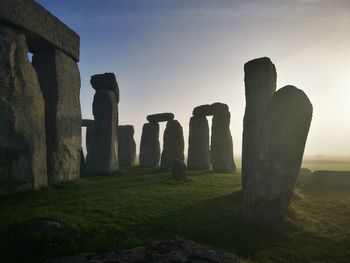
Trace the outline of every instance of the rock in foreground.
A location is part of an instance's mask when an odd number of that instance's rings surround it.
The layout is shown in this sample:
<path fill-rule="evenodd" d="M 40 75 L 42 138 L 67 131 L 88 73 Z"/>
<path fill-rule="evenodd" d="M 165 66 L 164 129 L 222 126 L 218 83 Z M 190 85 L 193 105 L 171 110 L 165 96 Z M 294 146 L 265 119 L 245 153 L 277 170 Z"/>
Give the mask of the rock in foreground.
<path fill-rule="evenodd" d="M 162 241 L 156 242 L 148 246 L 140 247 L 132 249 L 122 250 L 106 253 L 96 253 L 82 254 L 68 257 L 53 259 L 46 262 L 48 263 L 107 263 L 137 263 L 141 262 L 156 263 L 215 263 L 226 263 L 245 262 L 236 256 L 217 249 L 201 245 L 192 241 Z"/>

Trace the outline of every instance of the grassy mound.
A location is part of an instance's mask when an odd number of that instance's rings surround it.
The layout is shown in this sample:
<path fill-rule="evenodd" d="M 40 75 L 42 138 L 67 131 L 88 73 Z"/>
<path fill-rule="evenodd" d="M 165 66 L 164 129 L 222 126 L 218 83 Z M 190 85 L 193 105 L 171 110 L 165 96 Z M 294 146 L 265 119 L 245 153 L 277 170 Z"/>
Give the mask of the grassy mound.
<path fill-rule="evenodd" d="M 240 221 L 241 196 L 240 174 L 191 173 L 189 182 L 177 182 L 169 179 L 170 174 L 151 169 L 135 169 L 124 170 L 119 174 L 89 176 L 70 183 L 59 184 L 37 192 L 29 192 L 2 196 L 0 202 L 0 245 L 2 258 L 10 257 L 14 262 L 36 262 L 51 257 L 89 251 L 106 251 L 118 248 L 129 248 L 146 244 L 152 241 L 162 239 L 187 239 L 226 250 L 254 262 L 308 262 L 312 261 L 333 262 L 350 262 L 350 191 L 332 192 L 303 186 L 297 189 L 288 214 L 283 222 L 270 229 L 257 228 Z M 46 233 L 27 233 L 23 227 L 25 222 L 34 218 L 48 219 L 60 222 L 63 227 L 57 231 Z"/>

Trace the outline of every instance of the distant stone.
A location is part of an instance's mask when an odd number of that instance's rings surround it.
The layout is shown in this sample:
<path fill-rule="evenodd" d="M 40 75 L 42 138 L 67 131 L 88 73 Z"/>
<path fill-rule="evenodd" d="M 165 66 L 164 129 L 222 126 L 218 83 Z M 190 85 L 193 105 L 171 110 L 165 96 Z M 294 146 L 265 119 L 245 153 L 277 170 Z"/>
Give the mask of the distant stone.
<path fill-rule="evenodd" d="M 228 105 L 223 103 L 217 102 L 215 104 L 214 102 L 211 106 L 213 113 L 213 115 L 218 114 L 224 113 L 229 111 L 229 109 Z"/>
<path fill-rule="evenodd" d="M 211 144 L 210 153 L 210 157 L 213 171 L 220 172 L 228 173 L 232 173 L 236 171 L 236 167 L 234 162 L 233 151 L 233 143 L 231 134 L 230 129 L 230 112 L 225 110 L 221 108 L 221 109 L 217 111 L 213 117 L 212 122 Z"/>
<path fill-rule="evenodd" d="M 174 120 L 174 114 L 172 113 L 160 113 L 158 114 L 148 115 L 147 118 L 148 121 L 152 123 L 157 122 L 164 122 Z"/>
<path fill-rule="evenodd" d="M 117 83 L 116 78 L 114 73 L 105 73 L 103 74 L 97 74 L 92 76 L 90 82 L 92 86 L 96 91 L 99 90 L 109 90 L 115 92 L 116 97 L 117 99 L 117 103 L 119 103 L 119 88 Z"/>
<path fill-rule="evenodd" d="M 84 155 L 83 150 L 81 147 L 80 154 L 80 172 L 82 172 L 86 170 L 86 164 Z"/>
<path fill-rule="evenodd" d="M 117 101 L 114 91 L 101 89 L 96 91 L 93 103 L 93 111 L 95 122 L 92 135 L 93 140 L 89 142 L 87 162 L 87 170 L 91 172 L 107 173 L 116 171 L 119 169 L 118 162 L 118 143 L 117 139 L 118 113 Z"/>
<path fill-rule="evenodd" d="M 45 49 L 42 51 L 36 52 L 33 56 L 32 63 L 38 74 L 41 90 L 45 100 L 45 117 L 46 131 L 47 153 L 47 163 L 48 183 L 51 184 L 58 182 L 70 181 L 80 177 L 80 159 L 81 133 L 80 82 L 80 75 L 77 63 L 70 57 L 63 52 L 57 49 Z"/>
<path fill-rule="evenodd" d="M 189 170 L 209 170 L 211 167 L 210 155 L 209 140 L 209 127 L 207 118 L 204 116 L 196 116 L 190 118 L 189 136 L 188 157 L 187 164 Z"/>
<path fill-rule="evenodd" d="M 26 222 L 25 227 L 26 231 L 30 233 L 41 232 L 51 232 L 56 231 L 62 227 L 60 223 L 54 221 L 42 219 L 33 219 Z"/>
<path fill-rule="evenodd" d="M 87 263 L 98 262 L 135 263 L 145 262 L 150 263 L 242 263 L 246 262 L 233 254 L 228 253 L 222 250 L 216 249 L 212 247 L 202 245 L 193 241 L 179 240 L 165 240 L 163 241 L 158 241 L 146 246 L 104 253 L 92 253 L 80 254 L 73 256 L 58 258 L 49 260 L 45 263 Z"/>
<path fill-rule="evenodd" d="M 0 74 L 0 194 L 31 189 L 38 189 L 47 185 L 46 141 L 45 126 L 45 105 L 36 72 L 28 59 L 28 49 L 24 35 L 20 32 L 4 26 L 0 26 L 0 63 L 1 67 Z M 4 5 L 1 1 L 0 7 Z"/>
<path fill-rule="evenodd" d="M 319 171 L 314 171 L 311 176 L 309 183 L 310 186 L 317 187 L 320 189 L 337 191 L 344 190 L 349 191 L 350 189 L 350 171 L 337 171 L 321 170 L 317 170 Z"/>
<path fill-rule="evenodd" d="M 160 155 L 159 129 L 159 124 L 157 123 L 147 123 L 143 125 L 140 147 L 140 153 L 139 160 L 140 166 L 145 167 L 159 167 Z"/>
<path fill-rule="evenodd" d="M 164 132 L 163 145 L 163 150 L 161 156 L 161 169 L 171 169 L 173 164 L 173 160 L 184 160 L 184 143 L 183 130 L 181 124 L 177 120 L 173 120 L 167 122 L 166 128 Z"/>
<path fill-rule="evenodd" d="M 135 165 L 136 151 L 136 144 L 134 138 L 134 127 L 131 125 L 125 125 L 121 126 L 118 126 L 118 149 L 119 165 L 122 167 L 126 167 L 130 168 L 130 167 Z"/>
<path fill-rule="evenodd" d="M 193 115 L 193 116 L 197 117 L 212 116 L 214 114 L 213 109 L 214 108 L 210 105 L 206 104 L 205 105 L 201 105 L 194 108 L 192 113 Z"/>
<path fill-rule="evenodd" d="M 183 160 L 175 160 L 173 161 L 172 170 L 172 178 L 176 180 L 186 180 L 187 178 L 187 169 L 186 165 Z"/>
<path fill-rule="evenodd" d="M 261 130 L 259 147 L 257 155 L 258 159 L 257 165 L 247 179 L 246 186 L 244 190 L 243 216 L 249 221 L 256 223 L 270 223 L 282 219 L 288 208 L 293 192 L 295 183 L 299 173 L 312 116 L 312 105 L 305 93 L 293 86 L 286 86 L 277 91 L 271 101 L 266 112 L 265 119 Z"/>
<path fill-rule="evenodd" d="M 258 154 L 258 148 L 261 142 L 260 133 L 268 106 L 276 90 L 276 83 L 277 75 L 275 66 L 268 57 L 263 57 L 247 62 L 244 66 L 245 78 L 244 76 L 246 104 L 243 126 L 242 160 L 242 187 L 245 188 L 246 181 L 251 174 L 253 174 L 253 170 L 256 165 Z"/>
<path fill-rule="evenodd" d="M 300 168 L 299 175 L 298 173 L 297 183 L 300 184 L 304 184 L 310 181 L 312 175 L 312 171 L 310 169 L 306 168 Z"/>
<path fill-rule="evenodd" d="M 94 120 L 86 119 L 82 119 L 81 126 L 84 127 L 93 127 L 95 122 Z"/>

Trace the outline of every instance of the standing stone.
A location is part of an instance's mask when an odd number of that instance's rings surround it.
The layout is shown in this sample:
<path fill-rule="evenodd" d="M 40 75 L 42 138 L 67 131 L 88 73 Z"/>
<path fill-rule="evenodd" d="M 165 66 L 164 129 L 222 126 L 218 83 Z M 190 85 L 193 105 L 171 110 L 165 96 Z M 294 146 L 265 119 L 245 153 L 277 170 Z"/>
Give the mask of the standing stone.
<path fill-rule="evenodd" d="M 164 132 L 163 149 L 161 157 L 161 169 L 171 169 L 173 164 L 173 160 L 179 160 L 184 161 L 184 143 L 183 130 L 181 124 L 177 120 L 173 120 L 167 122 L 166 128 Z"/>
<path fill-rule="evenodd" d="M 257 165 L 253 171 L 247 179 L 244 193 L 243 216 L 249 221 L 256 223 L 267 223 L 281 219 L 287 210 L 293 193 L 295 183 L 300 169 L 307 137 L 312 117 L 312 105 L 308 98 L 303 91 L 291 86 L 286 86 L 276 92 L 268 108 L 260 135 L 260 142 L 258 150 L 258 158 Z"/>
<path fill-rule="evenodd" d="M 0 193 L 6 193 L 19 191 L 29 189 L 38 189 L 47 185 L 46 162 L 46 156 L 44 102 L 36 73 L 28 59 L 28 49 L 24 35 L 17 31 L 0 25 L 0 62 L 1 66 L 0 75 Z"/>
<path fill-rule="evenodd" d="M 147 123 L 143 125 L 140 147 L 140 156 L 139 158 L 140 166 L 145 167 L 159 167 L 160 153 L 159 130 L 159 124 L 157 123 Z"/>
<path fill-rule="evenodd" d="M 233 143 L 231 134 L 230 129 L 230 111 L 219 111 L 214 114 L 212 122 L 211 144 L 210 155 L 213 171 L 222 172 L 232 173 L 236 171 L 236 168 L 233 157 Z"/>
<path fill-rule="evenodd" d="M 80 73 L 76 62 L 70 57 L 58 49 L 47 49 L 37 52 L 33 56 L 32 63 L 38 74 L 41 90 L 45 100 L 45 116 L 46 132 L 47 154 L 47 163 L 48 183 L 53 183 L 67 181 L 79 178 L 80 172 L 81 125 L 80 90 Z"/>
<path fill-rule="evenodd" d="M 124 126 L 118 126 L 118 147 L 119 165 L 123 167 L 128 167 L 128 168 L 135 165 L 136 151 L 136 144 L 134 138 L 134 127 L 131 125 L 126 125 Z"/>
<path fill-rule="evenodd" d="M 186 180 L 188 176 L 187 171 L 186 165 L 183 160 L 175 160 L 173 161 L 172 170 L 172 178 L 176 180 Z"/>
<path fill-rule="evenodd" d="M 189 135 L 188 158 L 188 170 L 209 170 L 211 167 L 210 155 L 209 142 L 209 127 L 207 118 L 204 116 L 199 117 L 191 117 L 190 122 Z"/>
<path fill-rule="evenodd" d="M 260 135 L 261 129 L 267 108 L 276 90 L 276 78 L 277 80 L 276 68 L 269 58 L 263 57 L 265 58 L 260 58 L 247 62 L 244 67 L 245 75 L 245 87 L 246 105 L 243 126 L 242 164 L 242 186 L 244 189 L 247 178 L 251 175 L 254 166 L 256 166 L 257 156 L 257 147 L 260 143 L 261 140 Z"/>
<path fill-rule="evenodd" d="M 87 169 L 92 172 L 99 172 L 103 173 L 112 172 L 118 170 L 118 150 L 117 137 L 118 115 L 118 99 L 119 95 L 114 74 L 110 73 L 106 73 L 92 76 L 90 83 L 96 91 L 93 103 L 93 113 L 95 121 L 93 129 L 91 144 L 88 154 L 87 163 Z"/>

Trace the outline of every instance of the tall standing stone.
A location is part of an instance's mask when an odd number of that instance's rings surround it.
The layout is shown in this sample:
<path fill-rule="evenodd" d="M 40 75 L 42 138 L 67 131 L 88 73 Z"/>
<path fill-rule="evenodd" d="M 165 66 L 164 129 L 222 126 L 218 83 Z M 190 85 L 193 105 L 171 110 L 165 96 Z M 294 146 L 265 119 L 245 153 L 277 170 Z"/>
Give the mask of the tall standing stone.
<path fill-rule="evenodd" d="M 269 58 L 265 57 L 264 58 L 260 58 L 247 62 L 244 67 L 245 77 L 245 87 L 246 105 L 243 126 L 242 164 L 242 187 L 244 188 L 248 178 L 253 171 L 252 170 L 256 165 L 258 154 L 258 150 L 257 148 L 261 141 L 260 134 L 266 111 L 272 97 L 276 90 L 276 78 L 277 80 L 276 68 Z"/>
<path fill-rule="evenodd" d="M 45 125 L 44 108 L 44 102 L 36 73 L 28 59 L 28 49 L 24 35 L 17 31 L 4 26 L 0 26 L 0 62 L 1 66 L 0 75 L 0 193 L 5 193 L 19 191 L 29 189 L 38 189 L 47 185 L 46 162 Z"/>
<path fill-rule="evenodd" d="M 92 136 L 93 140 L 91 143 L 91 151 L 88 152 L 89 157 L 87 159 L 87 169 L 92 172 L 102 172 L 102 173 L 115 171 L 119 169 L 118 164 L 118 150 L 117 137 L 118 115 L 118 107 L 119 91 L 116 79 L 113 73 L 106 73 L 92 76 L 90 83 L 96 91 L 93 103 L 93 112 L 95 123 Z"/>
<path fill-rule="evenodd" d="M 156 123 L 145 123 L 143 127 L 142 132 L 140 147 L 140 154 L 139 158 L 140 166 L 145 167 L 159 167 L 160 153 L 159 130 L 159 124 L 155 122 Z"/>
<path fill-rule="evenodd" d="M 125 125 L 123 126 L 118 126 L 118 147 L 119 165 L 122 167 L 130 167 L 134 165 L 135 165 L 136 151 L 136 144 L 134 138 L 134 127 L 131 125 Z"/>
<path fill-rule="evenodd" d="M 257 150 L 258 158 L 256 167 L 247 179 L 244 191 L 243 216 L 248 220 L 257 223 L 267 223 L 281 219 L 287 210 L 293 193 L 295 182 L 298 176 L 303 156 L 306 141 L 312 117 L 312 105 L 305 93 L 293 86 L 286 86 L 276 92 L 266 112 L 265 119 L 260 134 L 260 143 Z"/>
<path fill-rule="evenodd" d="M 161 169 L 171 169 L 174 161 L 177 160 L 184 161 L 184 143 L 183 130 L 181 124 L 176 120 L 172 120 L 167 122 L 166 128 L 164 132 L 163 147 L 161 158 Z"/>
<path fill-rule="evenodd" d="M 232 173 L 236 171 L 236 167 L 234 162 L 233 153 L 233 143 L 231 134 L 230 129 L 230 118 L 231 116 L 229 111 L 225 109 L 224 110 L 216 110 L 213 116 L 212 123 L 211 144 L 210 153 L 210 157 L 213 171 L 222 172 Z"/>
<path fill-rule="evenodd" d="M 80 73 L 76 62 L 70 57 L 58 49 L 52 48 L 37 52 L 33 55 L 32 63 L 38 74 L 41 90 L 45 100 L 45 117 L 46 129 L 48 182 L 53 183 L 72 180 L 78 178 L 80 174 L 81 123 L 80 92 Z"/>
<path fill-rule="evenodd" d="M 196 117 L 191 117 L 190 121 L 189 134 L 188 158 L 187 165 L 189 170 L 209 170 L 211 167 L 210 155 L 209 142 L 209 127 L 207 118 L 204 116 L 200 116 Z"/>

